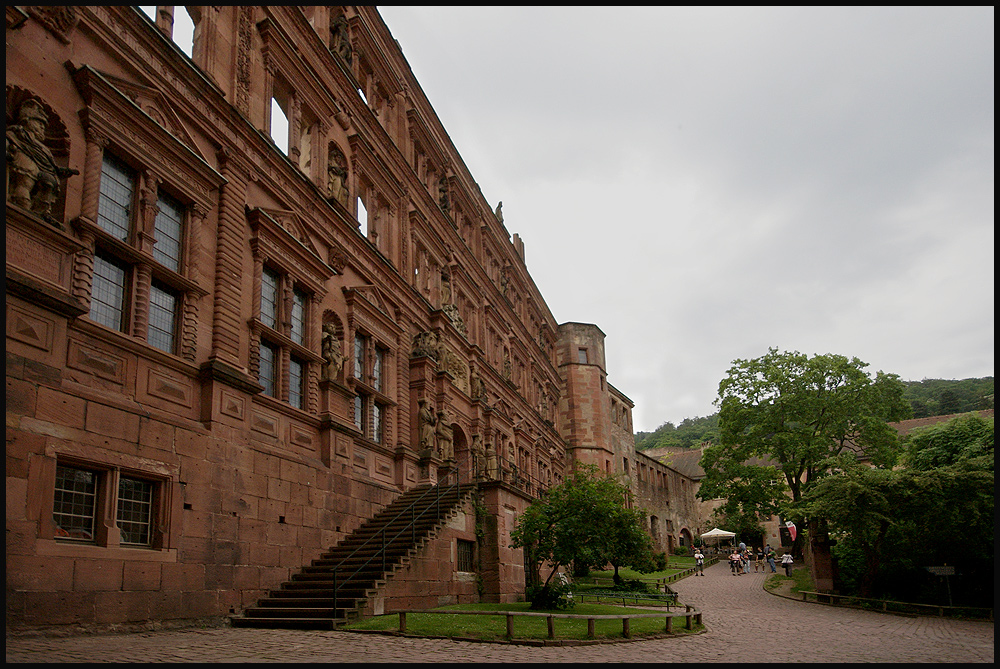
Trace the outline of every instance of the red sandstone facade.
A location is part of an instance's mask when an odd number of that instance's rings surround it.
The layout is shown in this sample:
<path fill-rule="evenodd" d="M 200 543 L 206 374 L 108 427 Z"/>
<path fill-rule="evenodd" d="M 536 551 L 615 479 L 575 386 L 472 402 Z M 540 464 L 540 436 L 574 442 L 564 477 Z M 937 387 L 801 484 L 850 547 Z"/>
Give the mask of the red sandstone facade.
<path fill-rule="evenodd" d="M 196 29 L 190 58 L 172 41 L 172 7 L 160 7 L 156 22 L 130 7 L 7 7 L 7 140 L 7 620 L 9 626 L 123 623 L 216 617 L 239 613 L 403 493 L 456 465 L 463 480 L 479 482 L 478 509 L 467 503 L 368 604 L 368 613 L 451 602 L 517 600 L 524 591 L 523 555 L 509 547 L 509 533 L 522 510 L 578 460 L 629 476 L 640 505 L 651 509 L 651 533 L 666 548 L 697 523 L 690 480 L 633 450 L 630 400 L 605 382 L 603 333 L 593 325 L 557 324 L 525 268 L 523 243 L 486 202 L 376 10 L 371 7 L 204 7 L 189 7 Z M 277 117 L 287 117 L 288 133 L 276 135 Z M 476 566 L 458 565 L 471 545 Z"/>

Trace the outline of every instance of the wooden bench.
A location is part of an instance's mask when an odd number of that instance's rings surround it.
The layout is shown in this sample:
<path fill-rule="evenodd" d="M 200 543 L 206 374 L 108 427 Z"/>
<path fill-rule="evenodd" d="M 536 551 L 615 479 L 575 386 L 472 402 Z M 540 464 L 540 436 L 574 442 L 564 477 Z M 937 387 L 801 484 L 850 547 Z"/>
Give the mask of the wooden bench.
<path fill-rule="evenodd" d="M 423 610 L 399 611 L 399 631 L 404 634 L 406 630 L 406 617 L 408 613 L 465 615 L 494 615 L 506 617 L 506 632 L 508 637 L 513 638 L 513 623 L 514 617 L 547 617 L 548 639 L 554 639 L 554 619 L 586 619 L 588 623 L 588 638 L 595 638 L 595 620 L 622 619 L 622 637 L 631 638 L 630 620 L 636 618 L 665 618 L 665 632 L 672 633 L 672 618 L 684 617 L 686 621 L 686 629 L 693 629 L 694 624 L 702 624 L 702 613 L 687 606 L 684 612 L 669 613 L 592 615 L 560 614 L 533 612 L 503 611 Z"/>

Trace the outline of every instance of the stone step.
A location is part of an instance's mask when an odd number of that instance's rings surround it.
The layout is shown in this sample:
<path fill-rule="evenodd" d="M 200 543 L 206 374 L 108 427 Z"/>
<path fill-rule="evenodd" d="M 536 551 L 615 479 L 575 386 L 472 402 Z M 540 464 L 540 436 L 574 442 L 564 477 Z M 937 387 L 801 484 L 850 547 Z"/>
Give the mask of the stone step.
<path fill-rule="evenodd" d="M 346 607 L 338 607 L 335 611 L 333 607 L 313 608 L 307 606 L 283 607 L 264 607 L 258 606 L 244 610 L 244 618 L 276 618 L 280 617 L 287 618 L 325 618 L 329 619 L 346 618 Z"/>
<path fill-rule="evenodd" d="M 347 618 L 309 618 L 305 617 L 283 618 L 250 618 L 239 616 L 233 616 L 230 620 L 233 627 L 256 628 L 289 629 L 316 630 L 335 630 L 341 625 L 346 624 Z"/>

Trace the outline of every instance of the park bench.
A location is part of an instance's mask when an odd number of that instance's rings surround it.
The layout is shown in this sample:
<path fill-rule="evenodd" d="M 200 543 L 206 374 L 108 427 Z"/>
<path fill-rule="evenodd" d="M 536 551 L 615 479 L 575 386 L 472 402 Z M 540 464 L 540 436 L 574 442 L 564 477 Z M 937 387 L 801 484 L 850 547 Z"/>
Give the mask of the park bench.
<path fill-rule="evenodd" d="M 635 605 L 639 605 L 640 599 L 644 604 L 669 607 L 677 602 L 677 594 L 673 592 L 663 593 L 635 593 L 605 590 L 584 590 L 573 592 L 574 598 L 582 602 L 587 597 L 599 601 L 610 599 L 616 601 L 620 599 L 624 607 L 628 601 Z"/>
<path fill-rule="evenodd" d="M 554 639 L 554 619 L 586 619 L 588 623 L 588 638 L 595 638 L 595 620 L 622 619 L 622 634 L 624 638 L 631 638 L 630 620 L 641 618 L 665 618 L 665 632 L 671 633 L 673 618 L 684 617 L 686 629 L 693 629 L 694 624 L 701 624 L 702 614 L 687 605 L 685 612 L 673 612 L 645 614 L 636 614 L 584 615 L 512 611 L 473 611 L 451 610 L 421 610 L 399 611 L 399 633 L 406 633 L 406 617 L 408 613 L 463 615 L 493 615 L 506 617 L 506 632 L 508 637 L 513 638 L 513 621 L 515 617 L 547 617 L 548 639 Z"/>

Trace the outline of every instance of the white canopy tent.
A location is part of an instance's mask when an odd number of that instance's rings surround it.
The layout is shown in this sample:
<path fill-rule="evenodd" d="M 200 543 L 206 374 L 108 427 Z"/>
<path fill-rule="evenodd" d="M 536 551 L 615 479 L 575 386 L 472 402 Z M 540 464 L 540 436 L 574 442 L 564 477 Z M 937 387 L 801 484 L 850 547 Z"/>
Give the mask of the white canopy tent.
<path fill-rule="evenodd" d="M 717 544 L 719 539 L 733 539 L 737 534 L 717 528 L 715 528 L 710 531 L 700 535 L 703 540 L 715 540 Z"/>

